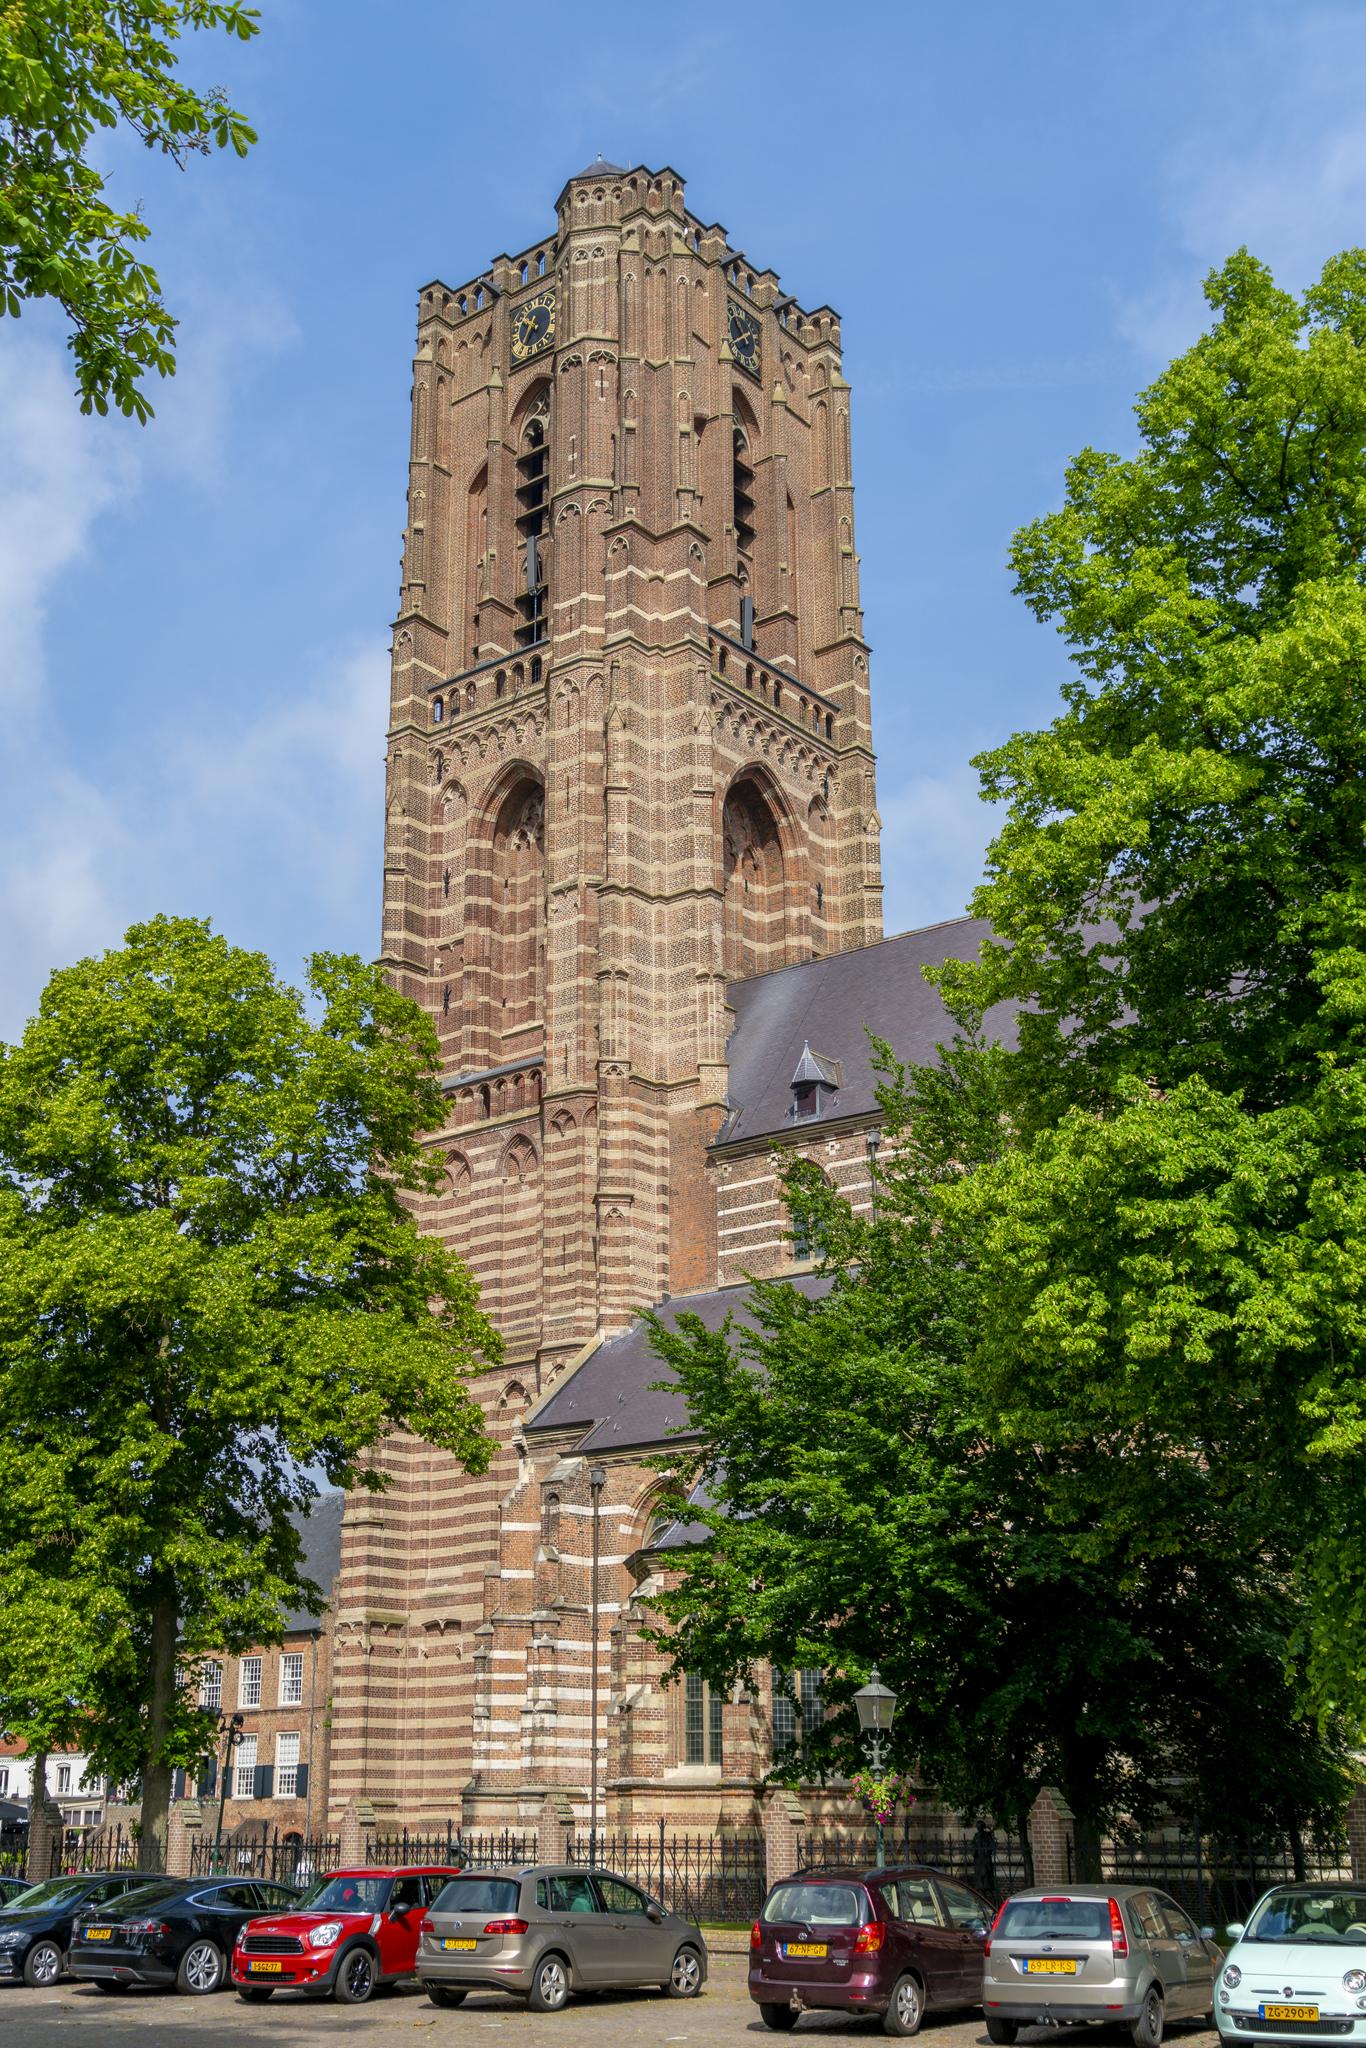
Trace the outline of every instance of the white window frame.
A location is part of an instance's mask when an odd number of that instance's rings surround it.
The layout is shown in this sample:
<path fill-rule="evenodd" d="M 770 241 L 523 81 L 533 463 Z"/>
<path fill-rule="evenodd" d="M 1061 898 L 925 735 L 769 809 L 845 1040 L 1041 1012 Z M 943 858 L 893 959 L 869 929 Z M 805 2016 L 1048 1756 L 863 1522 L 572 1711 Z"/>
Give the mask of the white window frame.
<path fill-rule="evenodd" d="M 274 1796 L 281 1798 L 297 1798 L 297 1782 L 300 1765 L 301 1735 L 297 1732 L 285 1732 L 277 1736 L 274 1781 Z"/>
<path fill-rule="evenodd" d="M 235 1750 L 233 1762 L 234 1780 L 232 1796 L 238 1799 L 251 1799 L 255 1797 L 255 1776 L 258 1764 L 258 1736 L 253 1733 L 239 1737 Z"/>
<path fill-rule="evenodd" d="M 72 1778 L 72 1767 L 68 1764 L 58 1766 L 57 1777 L 57 1794 L 69 1794 L 73 1791 Z"/>
<path fill-rule="evenodd" d="M 280 1661 L 278 1692 L 278 1705 L 283 1706 L 301 1706 L 303 1702 L 304 1670 L 304 1656 L 302 1652 L 283 1652 Z"/>
<path fill-rule="evenodd" d="M 223 1664 L 215 1661 L 206 1664 L 200 1672 L 199 1706 L 204 1711 L 221 1712 L 224 1674 Z"/>
<path fill-rule="evenodd" d="M 0 1795 L 8 1794 L 10 1773 L 8 1766 L 0 1766 Z"/>
<path fill-rule="evenodd" d="M 238 1708 L 257 1708 L 261 1705 L 263 1659 L 260 1655 L 241 1658 L 239 1666 Z"/>

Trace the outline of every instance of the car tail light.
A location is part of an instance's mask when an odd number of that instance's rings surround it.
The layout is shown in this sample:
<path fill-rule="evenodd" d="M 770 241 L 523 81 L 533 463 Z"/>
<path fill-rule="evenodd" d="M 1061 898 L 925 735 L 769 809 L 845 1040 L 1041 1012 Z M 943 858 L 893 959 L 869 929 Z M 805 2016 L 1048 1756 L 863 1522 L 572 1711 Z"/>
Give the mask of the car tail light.
<path fill-rule="evenodd" d="M 510 1917 L 489 1921 L 483 1931 L 485 1935 L 520 1935 L 527 1931 L 529 1923 L 522 1918 Z"/>
<path fill-rule="evenodd" d="M 762 1946 L 762 1935 L 760 1922 L 756 1919 L 752 1926 L 750 1936 L 750 1949 L 752 1953 L 760 1950 Z"/>
<path fill-rule="evenodd" d="M 169 1936 L 172 1931 L 168 1924 L 152 1919 L 136 1919 L 123 1922 L 123 1932 L 128 1935 L 155 1937 L 160 1936 Z"/>
<path fill-rule="evenodd" d="M 1114 1956 L 1120 1958 L 1128 1956 L 1128 1943 L 1121 1911 L 1117 1900 L 1111 1897 L 1108 1901 L 1112 1945 Z"/>
<path fill-rule="evenodd" d="M 874 1921 L 863 1926 L 859 1931 L 855 1941 L 853 1951 L 855 1955 L 873 1954 L 879 1951 L 883 1945 L 886 1934 L 886 1923 L 879 1921 Z"/>
<path fill-rule="evenodd" d="M 424 1912 L 419 1919 L 417 1925 L 420 1934 L 430 1934 L 433 1929 L 433 1923 L 430 1914 Z"/>
<path fill-rule="evenodd" d="M 1001 1923 L 1001 1916 L 1009 1902 L 1003 1898 L 996 1910 L 996 1917 L 987 1930 L 987 1938 L 982 1944 L 982 1954 L 988 1957 L 991 1953 L 991 1945 L 997 1929 Z"/>

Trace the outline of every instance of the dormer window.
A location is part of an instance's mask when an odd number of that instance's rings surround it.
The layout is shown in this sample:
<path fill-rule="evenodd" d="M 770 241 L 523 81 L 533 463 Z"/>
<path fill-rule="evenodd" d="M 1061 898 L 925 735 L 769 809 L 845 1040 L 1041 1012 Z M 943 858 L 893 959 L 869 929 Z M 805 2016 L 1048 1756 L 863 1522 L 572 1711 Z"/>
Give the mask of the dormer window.
<path fill-rule="evenodd" d="M 792 1104 L 790 1114 L 793 1121 L 811 1120 L 819 1117 L 833 1106 L 842 1081 L 842 1068 L 840 1062 L 814 1052 L 807 1041 L 791 1080 Z"/>

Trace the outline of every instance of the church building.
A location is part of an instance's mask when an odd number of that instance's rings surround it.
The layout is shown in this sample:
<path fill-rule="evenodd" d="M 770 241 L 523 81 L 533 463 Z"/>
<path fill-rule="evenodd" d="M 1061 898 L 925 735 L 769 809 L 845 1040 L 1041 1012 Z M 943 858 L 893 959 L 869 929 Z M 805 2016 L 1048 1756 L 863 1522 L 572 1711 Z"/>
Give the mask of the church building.
<path fill-rule="evenodd" d="M 774 1147 L 802 1152 L 863 1207 L 879 1139 L 867 1030 L 922 1058 L 948 1028 L 921 966 L 976 947 L 970 920 L 884 940 L 869 673 L 855 553 L 850 411 L 837 313 L 797 303 L 776 275 L 689 209 L 678 174 L 597 162 L 565 184 L 541 240 L 456 286 L 434 281 L 419 292 L 407 518 L 388 734 L 382 960 L 387 974 L 434 1018 L 444 1058 L 443 1188 L 418 1213 L 473 1269 L 506 1358 L 478 1387 L 498 1449 L 484 1477 L 412 1438 L 390 1446 L 391 1491 L 347 1501 L 335 1643 L 331 1810 L 361 1800 L 393 1824 L 530 1825 L 549 1798 L 578 1826 L 752 1826 L 762 1774 L 819 1710 L 819 1673 L 770 1675 L 754 1694 L 718 1697 L 697 1677 L 669 1687 L 641 1624 L 684 1531 L 661 1524 L 654 1457 L 684 1418 L 636 1321 L 642 1307 L 743 1314 L 747 1274 L 786 1272 L 811 1291 L 823 1285 L 780 1200 Z"/>

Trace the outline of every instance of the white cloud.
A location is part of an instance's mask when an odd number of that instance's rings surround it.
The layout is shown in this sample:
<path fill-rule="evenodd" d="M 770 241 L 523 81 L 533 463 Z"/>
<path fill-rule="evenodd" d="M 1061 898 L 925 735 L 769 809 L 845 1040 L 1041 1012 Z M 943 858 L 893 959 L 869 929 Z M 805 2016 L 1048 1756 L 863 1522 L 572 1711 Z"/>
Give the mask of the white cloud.
<path fill-rule="evenodd" d="M 1361 242 L 1366 231 L 1366 119 L 1362 112 L 1366 75 L 1366 18 L 1359 12 L 1332 8 L 1273 15 L 1269 28 L 1247 54 L 1259 87 L 1250 103 L 1233 93 L 1238 112 L 1222 124 L 1216 118 L 1174 152 L 1165 169 L 1174 244 L 1169 270 L 1147 292 L 1117 305 L 1117 325 L 1140 354 L 1159 364 L 1189 345 L 1210 319 L 1200 288 L 1204 272 L 1244 245 L 1269 265 L 1285 288 L 1304 289 L 1332 252 Z M 1268 96 L 1263 81 L 1270 74 L 1280 81 Z M 1256 120 L 1244 131 L 1251 104 Z"/>
<path fill-rule="evenodd" d="M 969 896 L 982 876 L 984 850 L 1001 821 L 1000 811 L 981 802 L 976 771 L 966 764 L 936 773 L 917 775 L 893 784 L 885 779 L 878 804 L 883 823 L 884 927 L 890 933 L 946 920 L 964 914 Z"/>

